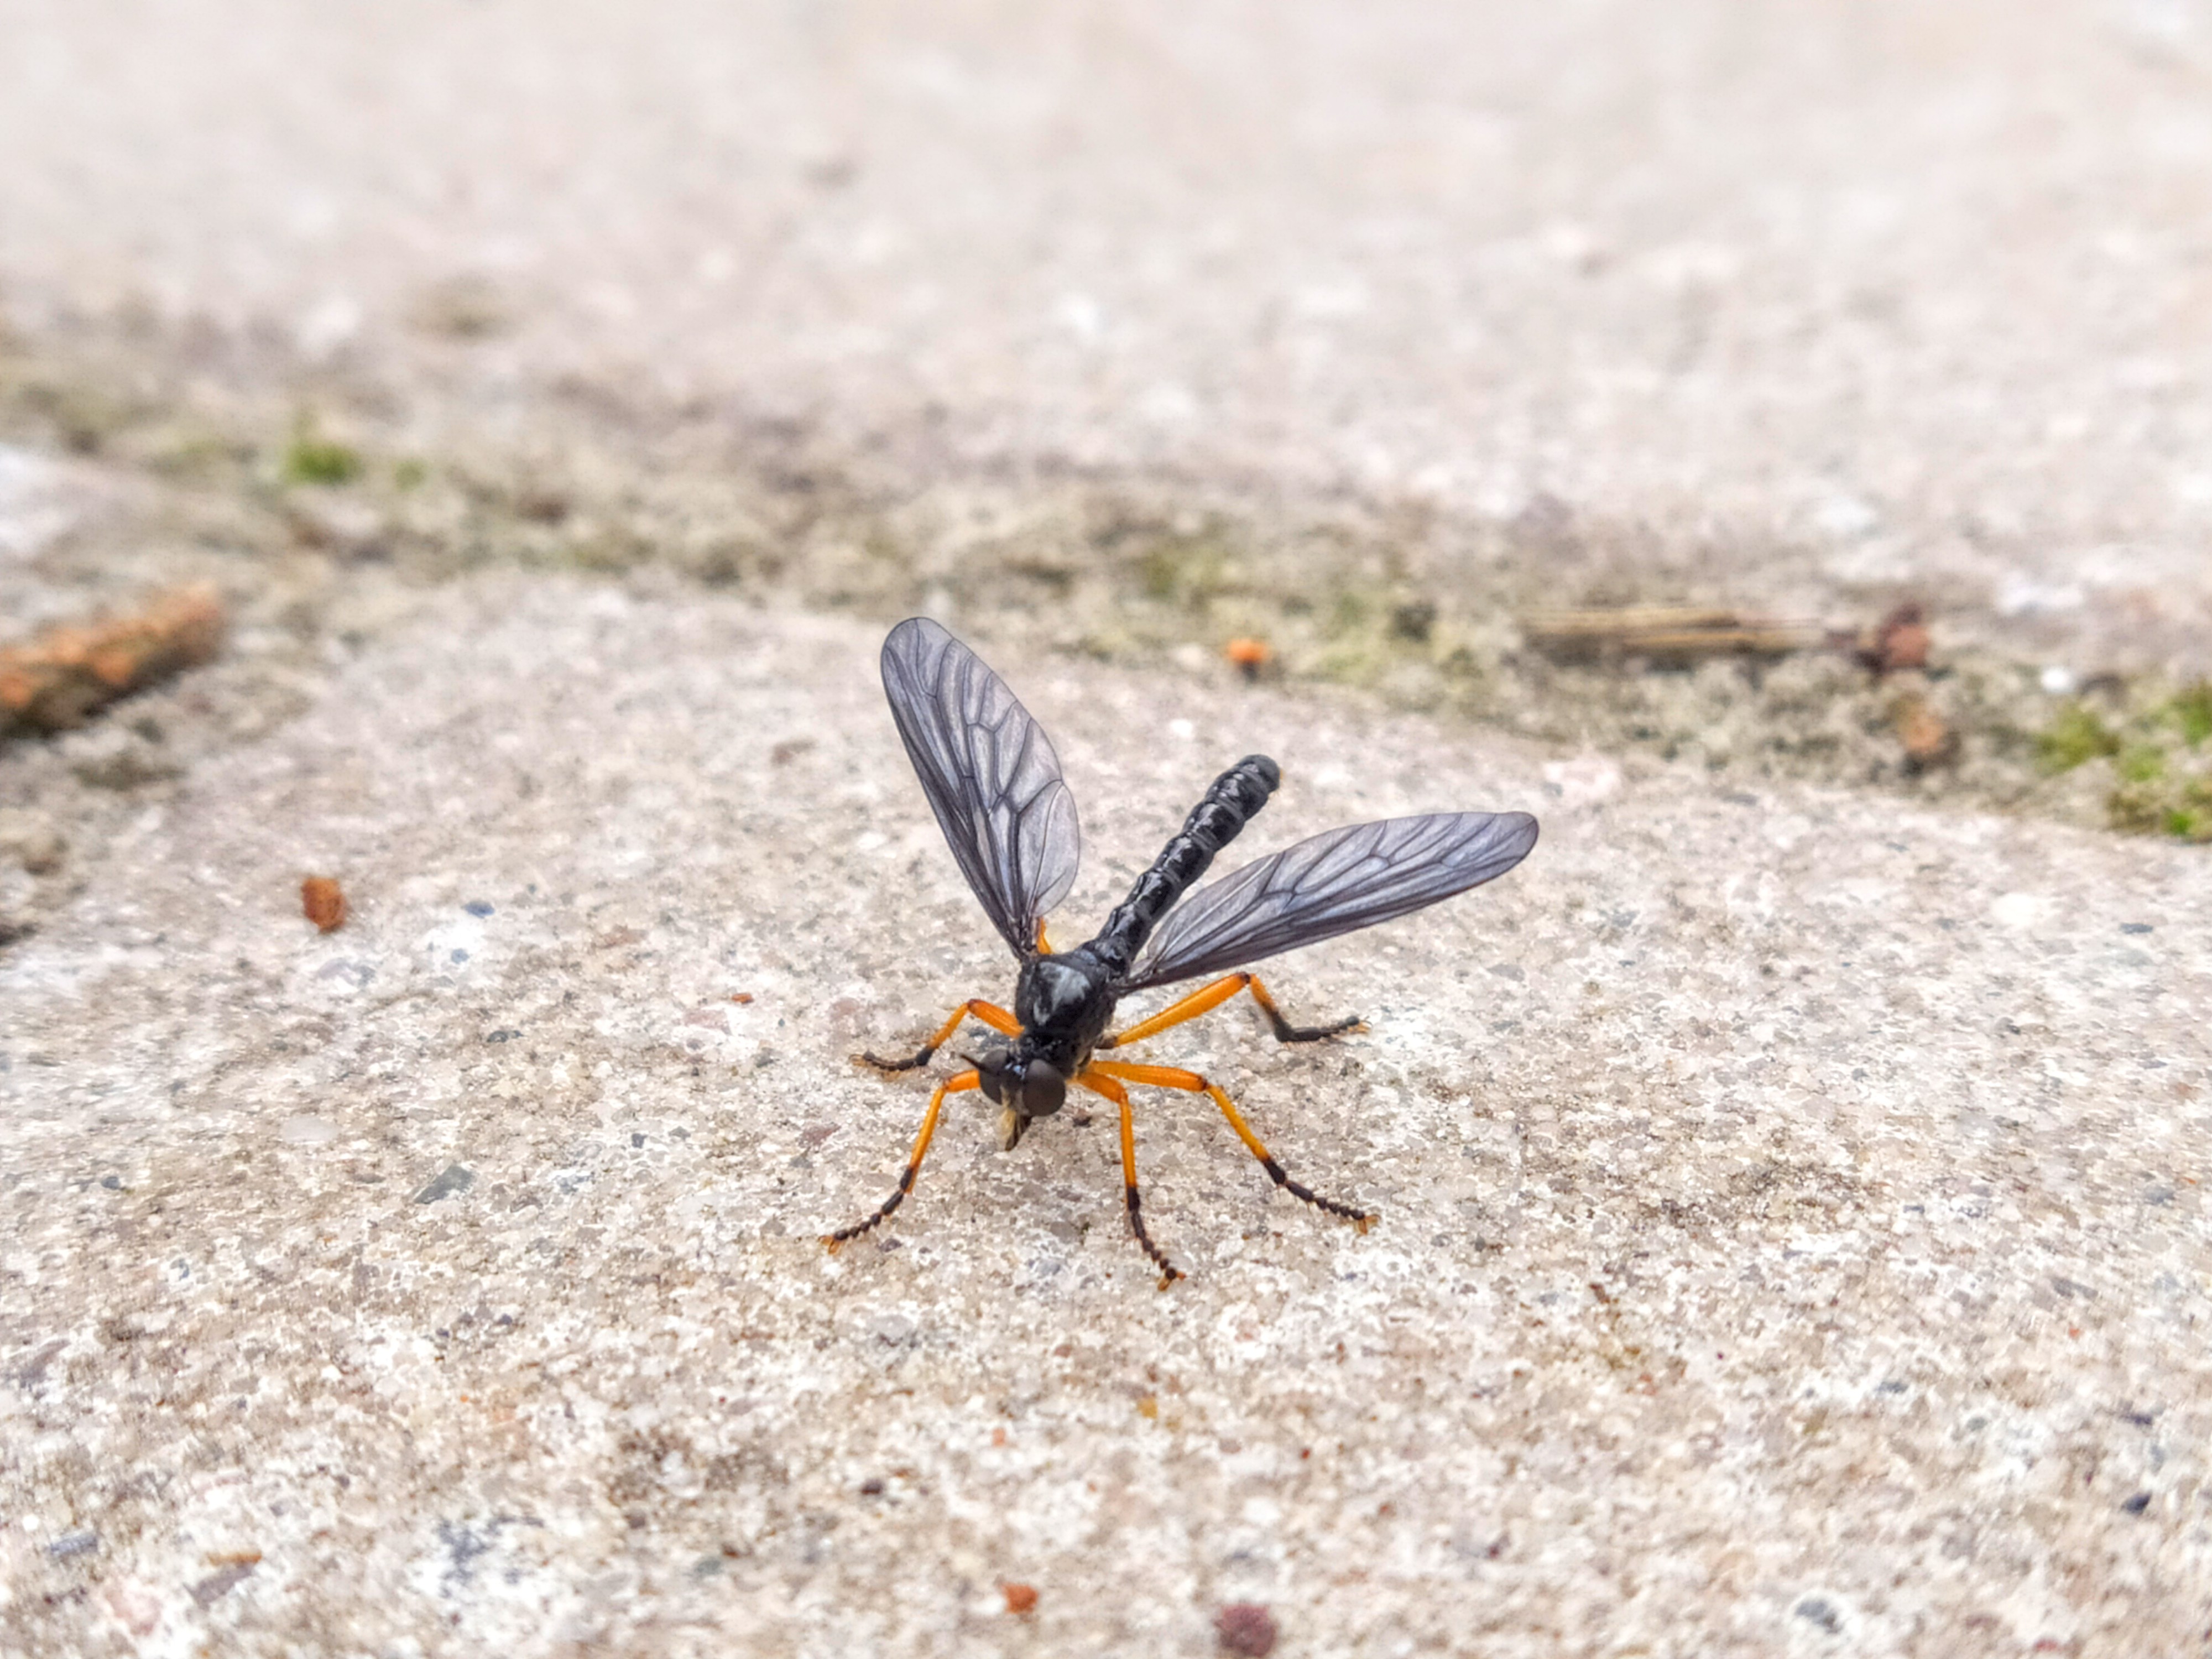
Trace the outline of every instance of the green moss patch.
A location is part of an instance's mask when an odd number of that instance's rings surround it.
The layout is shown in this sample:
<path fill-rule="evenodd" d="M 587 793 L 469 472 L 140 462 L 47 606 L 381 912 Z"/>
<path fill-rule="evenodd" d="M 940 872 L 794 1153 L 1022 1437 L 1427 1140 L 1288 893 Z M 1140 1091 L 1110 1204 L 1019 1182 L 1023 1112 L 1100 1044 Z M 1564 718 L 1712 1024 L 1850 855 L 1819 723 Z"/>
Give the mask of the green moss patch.
<path fill-rule="evenodd" d="M 282 466 L 283 478 L 288 483 L 324 486 L 343 485 L 360 477 L 364 467 L 359 453 L 349 446 L 317 436 L 307 429 L 297 431 L 284 453 Z"/>
<path fill-rule="evenodd" d="M 2064 773 L 2093 760 L 2118 754 L 2121 746 L 2119 737 L 2111 731 L 2095 710 L 2081 702 L 2070 702 L 2062 706 L 2038 737 L 2036 745 L 2039 762 L 2048 773 Z"/>
<path fill-rule="evenodd" d="M 87 592 L 212 579 L 299 637 L 379 626 L 401 593 L 496 564 L 627 580 L 678 580 L 886 622 L 921 609 L 945 611 L 987 650 L 1009 641 L 1189 676 L 1232 696 L 1243 677 L 1224 650 L 1240 641 L 1243 675 L 1333 688 L 1528 738 L 1552 752 L 1638 752 L 1698 766 L 1729 792 L 1788 778 L 2200 842 L 2212 834 L 2212 684 L 2098 682 L 2082 696 L 2056 698 L 2006 640 L 1935 611 L 1933 656 L 1875 673 L 1861 652 L 1813 629 L 1802 648 L 1768 654 L 1562 656 L 1522 629 L 1522 619 L 1565 607 L 1752 605 L 1658 573 L 1644 530 L 1581 520 L 1559 504 L 1501 522 L 1352 497 L 1300 498 L 1188 477 L 932 471 L 799 427 L 757 426 L 596 396 L 549 399 L 517 426 L 427 391 L 246 354 L 214 377 L 188 348 L 165 360 L 160 336 L 126 331 L 32 347 L 0 342 L 0 437 L 137 467 L 155 482 L 153 535 L 70 538 L 47 560 Z M 1865 597 L 1869 624 L 1891 600 Z"/>

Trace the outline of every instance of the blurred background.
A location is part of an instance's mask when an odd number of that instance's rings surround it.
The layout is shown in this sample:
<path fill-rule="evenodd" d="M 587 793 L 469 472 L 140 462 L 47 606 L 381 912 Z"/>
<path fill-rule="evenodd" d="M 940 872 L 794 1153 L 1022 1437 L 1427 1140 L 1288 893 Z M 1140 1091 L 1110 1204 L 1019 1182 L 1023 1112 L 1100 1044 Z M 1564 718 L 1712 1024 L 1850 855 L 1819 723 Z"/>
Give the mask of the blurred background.
<path fill-rule="evenodd" d="M 2200 678 L 2212 656 L 2212 9 L 2197 0 L 1466 4 L 1179 0 L 1176 5 L 427 0 L 314 7 L 257 0 L 7 0 L 0 67 L 0 585 L 5 643 L 191 580 L 220 587 L 245 647 L 313 663 L 321 641 L 364 636 L 462 570 L 505 562 L 750 589 L 766 602 L 947 614 L 985 637 L 1012 622 L 1052 647 L 1245 671 L 1333 679 L 1547 738 L 1699 761 L 1729 781 L 1790 773 L 2191 838 L 2212 836 Z"/>

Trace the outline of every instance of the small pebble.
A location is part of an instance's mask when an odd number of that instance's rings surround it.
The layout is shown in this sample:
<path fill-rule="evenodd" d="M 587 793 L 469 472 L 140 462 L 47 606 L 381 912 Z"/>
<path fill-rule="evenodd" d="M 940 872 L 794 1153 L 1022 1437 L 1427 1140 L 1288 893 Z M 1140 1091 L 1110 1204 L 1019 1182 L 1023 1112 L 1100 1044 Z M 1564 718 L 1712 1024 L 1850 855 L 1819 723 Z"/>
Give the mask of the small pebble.
<path fill-rule="evenodd" d="M 1245 1659 L 1262 1659 L 1274 1649 L 1279 1632 L 1276 1622 L 1267 1607 L 1257 1604 L 1243 1603 L 1224 1606 L 1217 1614 L 1214 1622 L 1219 1650 Z"/>
<path fill-rule="evenodd" d="M 312 876 L 302 880 L 301 891 L 303 915 L 324 933 L 332 933 L 341 927 L 347 919 L 347 904 L 338 881 L 329 877 Z"/>
<path fill-rule="evenodd" d="M 192 1585 L 189 1592 L 195 1602 L 204 1608 L 210 1607 L 253 1572 L 255 1569 L 252 1563 L 240 1562 L 224 1567 Z"/>
<path fill-rule="evenodd" d="M 917 1328 L 915 1321 L 902 1314 L 887 1313 L 877 1316 L 871 1323 L 872 1333 L 879 1341 L 894 1346 L 903 1344 L 913 1338 Z"/>
<path fill-rule="evenodd" d="M 1017 1615 L 1029 1615 L 1036 1610 L 1039 1598 L 1037 1590 L 1030 1584 L 1009 1582 L 1000 1584 L 1008 1613 Z"/>
<path fill-rule="evenodd" d="M 1840 1618 L 1834 1607 L 1825 1599 L 1812 1597 L 1800 1601 L 1794 1609 L 1796 1614 L 1831 1634 L 1838 1632 L 1840 1627 Z"/>
<path fill-rule="evenodd" d="M 1882 621 L 1876 637 L 1877 672 L 1885 673 L 1926 667 L 1931 641 L 1921 608 L 1911 604 L 1898 606 Z"/>
<path fill-rule="evenodd" d="M 1952 757 L 1957 742 L 1950 728 L 1926 699 L 1916 695 L 1901 701 L 1893 717 L 1895 728 L 1909 763 L 1917 769 L 1930 767 Z"/>
<path fill-rule="evenodd" d="M 66 841 L 51 824 L 25 811 L 0 811 L 0 854 L 11 854 L 27 873 L 42 876 L 60 866 L 66 851 Z"/>
<path fill-rule="evenodd" d="M 413 1202 L 424 1205 L 434 1203 L 448 1196 L 466 1192 L 474 1182 L 473 1172 L 459 1164 L 453 1164 L 415 1194 Z"/>
<path fill-rule="evenodd" d="M 1255 638 L 1242 637 L 1230 640 L 1224 647 L 1224 654 L 1230 662 L 1249 679 L 1255 679 L 1273 659 L 1273 651 L 1265 641 Z"/>

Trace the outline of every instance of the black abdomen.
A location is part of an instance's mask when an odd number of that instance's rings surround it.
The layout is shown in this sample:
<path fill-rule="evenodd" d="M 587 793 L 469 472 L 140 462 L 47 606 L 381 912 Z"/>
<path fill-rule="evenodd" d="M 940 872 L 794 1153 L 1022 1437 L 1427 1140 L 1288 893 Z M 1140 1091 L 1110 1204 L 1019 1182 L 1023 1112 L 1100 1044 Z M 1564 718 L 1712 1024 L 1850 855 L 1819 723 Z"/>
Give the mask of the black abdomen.
<path fill-rule="evenodd" d="M 1206 871 L 1217 854 L 1236 836 L 1280 784 L 1279 769 L 1269 757 L 1250 755 L 1218 776 L 1149 870 L 1135 883 L 1127 899 L 1110 914 L 1091 948 L 1116 974 L 1126 970 L 1167 911 Z"/>

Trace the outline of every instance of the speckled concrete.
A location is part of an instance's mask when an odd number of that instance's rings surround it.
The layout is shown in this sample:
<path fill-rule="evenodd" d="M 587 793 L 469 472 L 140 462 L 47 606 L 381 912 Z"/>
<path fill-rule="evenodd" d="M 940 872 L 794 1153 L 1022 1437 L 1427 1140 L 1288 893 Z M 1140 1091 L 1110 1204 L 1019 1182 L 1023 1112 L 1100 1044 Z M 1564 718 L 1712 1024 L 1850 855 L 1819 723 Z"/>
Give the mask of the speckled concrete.
<path fill-rule="evenodd" d="M 1534 807 L 1546 837 L 1521 872 L 1422 919 L 1282 960 L 1269 981 L 1293 1015 L 1366 1014 L 1371 1032 L 1322 1051 L 1283 1052 L 1237 1007 L 1157 1046 L 1224 1079 L 1295 1174 L 1382 1211 L 1365 1238 L 1277 1197 L 1222 1125 L 1178 1097 L 1146 1101 L 1140 1146 L 1156 1233 L 1192 1277 L 1163 1294 L 1122 1229 L 1110 1117 L 1051 1123 L 1004 1155 L 981 1109 L 959 1109 L 884 1244 L 828 1256 L 815 1238 L 888 1190 L 923 1096 L 849 1065 L 1010 975 L 914 787 L 874 684 L 872 629 L 615 588 L 490 583 L 455 591 L 349 665 L 298 723 L 198 765 L 106 848 L 81 898 L 0 963 L 0 1649 L 12 1654 L 1206 1654 L 1221 1604 L 1268 1604 L 1287 1655 L 2194 1653 L 2212 1619 L 2205 1134 L 2212 1119 L 2212 877 L 2190 850 L 1811 792 L 1715 798 L 1697 774 L 1439 737 L 1421 723 L 1221 682 L 1206 698 L 1066 659 L 1000 665 L 1059 738 L 1092 849 L 1063 930 L 1099 915 L 1220 764 L 1255 747 L 1282 757 L 1288 780 L 1239 856 L 1353 816 L 1463 805 Z M 354 920 L 325 938 L 298 914 L 307 872 L 342 879 Z M 1001 1583 L 1035 1586 L 1035 1612 L 1009 1614 Z"/>

